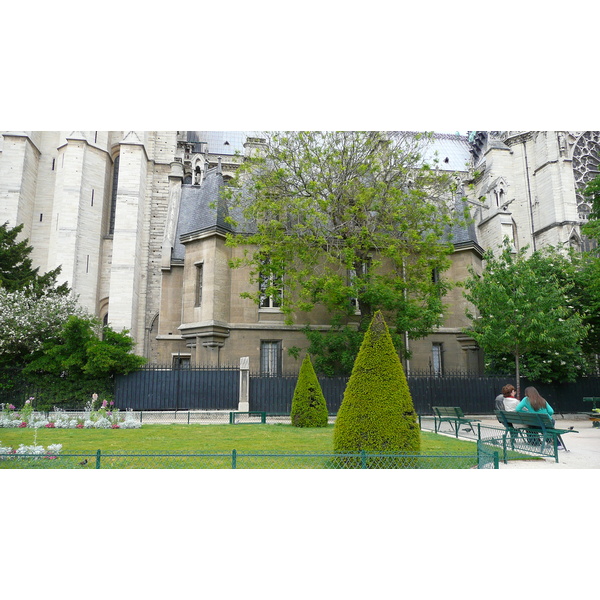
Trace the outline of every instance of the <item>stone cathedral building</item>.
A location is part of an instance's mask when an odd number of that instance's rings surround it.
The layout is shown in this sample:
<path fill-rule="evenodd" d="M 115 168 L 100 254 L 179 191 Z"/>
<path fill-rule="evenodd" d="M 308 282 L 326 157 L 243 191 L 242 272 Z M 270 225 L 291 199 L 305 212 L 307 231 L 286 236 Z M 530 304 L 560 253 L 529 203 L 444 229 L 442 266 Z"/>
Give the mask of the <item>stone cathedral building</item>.
<path fill-rule="evenodd" d="M 239 251 L 225 246 L 225 236 L 231 227 L 225 217 L 227 209 L 219 201 L 219 189 L 226 184 L 245 155 L 261 148 L 261 135 L 250 132 L 157 132 L 129 131 L 21 132 L 0 132 L 0 223 L 24 224 L 23 234 L 33 247 L 32 259 L 42 272 L 62 265 L 61 275 L 88 310 L 117 330 L 128 329 L 136 342 L 136 351 L 153 363 L 177 365 L 238 364 L 240 357 L 249 356 L 251 368 L 271 374 L 298 368 L 296 360 L 285 351 L 292 346 L 307 347 L 302 325 L 324 326 L 324 314 L 297 315 L 295 325 L 287 326 L 275 299 L 264 296 L 259 306 L 239 295 L 250 288 L 248 271 L 229 268 L 228 261 Z M 484 248 L 496 248 L 507 235 L 518 249 L 528 245 L 532 250 L 546 246 L 586 248 L 579 227 L 590 211 L 580 191 L 598 173 L 600 132 L 519 132 L 470 132 L 467 136 L 437 134 L 426 153 L 436 153 L 441 167 L 456 174 L 471 205 L 475 222 L 467 229 L 455 231 L 452 267 L 446 275 L 455 280 L 465 279 L 469 265 L 479 269 Z M 423 340 L 410 340 L 411 359 L 405 367 L 439 373 L 449 369 L 481 370 L 482 358 L 475 342 L 462 332 L 467 323 L 461 290 L 456 289 L 447 296 L 448 313 L 444 326 Z"/>

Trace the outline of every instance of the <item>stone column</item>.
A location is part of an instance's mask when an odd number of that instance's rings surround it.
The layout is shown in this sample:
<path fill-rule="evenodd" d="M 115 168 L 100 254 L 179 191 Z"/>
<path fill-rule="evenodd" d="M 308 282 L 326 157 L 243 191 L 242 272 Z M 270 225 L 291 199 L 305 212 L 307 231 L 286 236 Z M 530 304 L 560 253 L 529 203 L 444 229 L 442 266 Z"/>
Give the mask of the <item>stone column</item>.
<path fill-rule="evenodd" d="M 240 381 L 239 398 L 238 411 L 245 412 L 249 412 L 249 357 L 240 357 Z"/>
<path fill-rule="evenodd" d="M 4 145 L 0 155 L 2 159 L 0 163 L 0 225 L 8 221 L 10 229 L 22 223 L 24 228 L 18 240 L 28 237 L 31 245 L 31 231 L 38 174 L 38 166 L 41 154 L 33 139 L 33 132 L 3 132 Z"/>
<path fill-rule="evenodd" d="M 162 249 L 161 262 L 161 268 L 166 269 L 170 269 L 171 265 L 171 257 L 172 249 L 176 242 L 175 238 L 181 198 L 182 181 L 184 176 L 183 165 L 178 162 L 172 162 L 169 177 L 169 199 L 166 218 Z"/>
<path fill-rule="evenodd" d="M 120 144 L 120 155 L 112 262 L 110 276 L 110 301 L 109 318 L 111 326 L 116 330 L 128 329 L 135 340 L 138 323 L 138 312 L 137 308 L 140 297 L 141 286 L 145 281 L 146 256 L 142 246 L 146 204 L 146 190 L 148 163 L 145 147 L 134 132 L 130 132 Z"/>

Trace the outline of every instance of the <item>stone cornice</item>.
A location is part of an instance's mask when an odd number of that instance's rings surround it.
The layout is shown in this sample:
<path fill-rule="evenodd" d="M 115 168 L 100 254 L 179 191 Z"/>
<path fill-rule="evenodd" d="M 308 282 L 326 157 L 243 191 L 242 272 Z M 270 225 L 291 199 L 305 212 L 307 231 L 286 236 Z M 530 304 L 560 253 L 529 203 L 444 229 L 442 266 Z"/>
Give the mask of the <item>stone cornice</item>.
<path fill-rule="evenodd" d="M 216 235 L 225 238 L 230 231 L 218 226 L 214 226 L 184 234 L 180 236 L 180 242 L 184 244 L 199 240 Z"/>
<path fill-rule="evenodd" d="M 582 224 L 578 221 L 568 220 L 563 220 L 565 221 L 551 223 L 551 224 L 544 227 L 533 232 L 535 236 L 537 236 L 553 228 L 568 225 L 576 226 L 580 226 Z"/>
<path fill-rule="evenodd" d="M 112 155 L 110 150 L 103 148 L 95 143 L 89 142 L 83 134 L 80 135 L 82 136 L 72 135 L 77 132 L 72 132 L 74 133 L 66 137 L 66 142 L 62 144 L 58 145 L 56 149 L 59 150 L 64 147 L 67 146 L 70 140 L 77 141 L 81 141 L 85 143 L 88 147 L 108 156 L 112 163 Z"/>
<path fill-rule="evenodd" d="M 483 256 L 484 252 L 483 248 L 477 243 L 473 241 L 467 241 L 469 242 L 464 242 L 453 244 L 455 252 L 471 250 L 474 251 L 481 256 Z"/>
<path fill-rule="evenodd" d="M 6 139 L 8 137 L 22 137 L 26 138 L 31 145 L 37 152 L 39 157 L 42 154 L 40 150 L 37 146 L 33 141 L 29 132 L 21 131 L 22 132 L 16 131 L 10 131 L 6 132 L 0 132 L 2 136 Z"/>
<path fill-rule="evenodd" d="M 505 138 L 507 139 L 503 142 L 508 146 L 512 146 L 518 143 L 522 143 L 533 140 L 534 136 L 538 132 L 528 131 L 524 132 Z"/>
<path fill-rule="evenodd" d="M 118 145 L 125 146 L 129 145 L 134 146 L 139 146 L 143 149 L 145 157 L 147 162 L 155 162 L 148 157 L 145 143 L 140 140 L 138 135 L 133 131 L 129 131 L 125 136 Z"/>

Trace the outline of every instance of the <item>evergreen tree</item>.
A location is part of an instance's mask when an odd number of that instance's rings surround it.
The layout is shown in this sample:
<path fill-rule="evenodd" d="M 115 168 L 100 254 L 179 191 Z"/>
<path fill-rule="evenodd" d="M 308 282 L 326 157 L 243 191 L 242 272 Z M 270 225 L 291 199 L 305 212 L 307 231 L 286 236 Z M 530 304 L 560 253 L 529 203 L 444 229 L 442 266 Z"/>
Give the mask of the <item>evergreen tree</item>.
<path fill-rule="evenodd" d="M 307 354 L 303 361 L 299 374 L 293 397 L 290 417 L 292 424 L 297 427 L 326 427 L 328 423 L 328 411 L 325 398 L 323 394 L 309 355 Z"/>
<path fill-rule="evenodd" d="M 403 368 L 381 311 L 377 311 L 365 335 L 344 394 L 343 400 L 337 415 L 334 430 L 334 452 L 339 453 L 352 453 L 362 451 L 388 453 L 417 453 L 420 449 L 420 432 L 410 392 Z"/>
<path fill-rule="evenodd" d="M 0 226 L 0 287 L 10 292 L 27 289 L 38 295 L 43 291 L 55 287 L 54 292 L 65 296 L 70 291 L 66 284 L 55 288 L 56 277 L 61 273 L 59 267 L 42 275 L 38 274 L 39 268 L 33 268 L 30 254 L 33 248 L 29 246 L 27 238 L 17 242 L 17 237 L 23 228 L 23 224 L 10 229 L 7 222 Z"/>

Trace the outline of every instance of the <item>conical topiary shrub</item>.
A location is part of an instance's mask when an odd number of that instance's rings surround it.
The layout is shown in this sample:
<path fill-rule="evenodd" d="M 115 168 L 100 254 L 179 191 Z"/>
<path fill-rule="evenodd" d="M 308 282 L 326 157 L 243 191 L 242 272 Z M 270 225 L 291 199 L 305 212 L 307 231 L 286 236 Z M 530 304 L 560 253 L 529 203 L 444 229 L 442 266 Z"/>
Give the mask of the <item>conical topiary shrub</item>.
<path fill-rule="evenodd" d="M 327 426 L 328 420 L 328 411 L 325 398 L 322 391 L 311 361 L 307 354 L 302 363 L 294 393 L 290 415 L 292 424 L 298 427 L 323 427 Z"/>
<path fill-rule="evenodd" d="M 366 333 L 352 370 L 336 420 L 334 430 L 334 453 L 353 453 L 362 451 L 388 453 L 418 453 L 420 449 L 420 432 L 410 392 L 403 368 L 381 312 L 377 310 Z"/>

